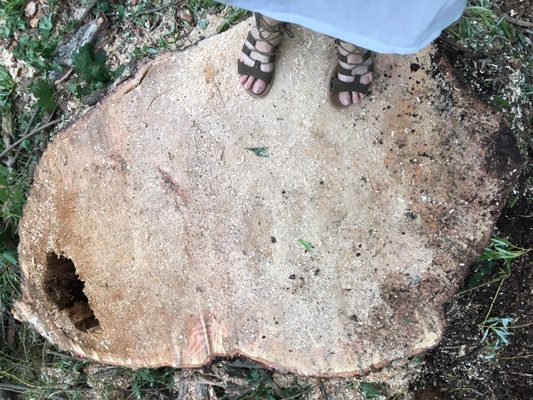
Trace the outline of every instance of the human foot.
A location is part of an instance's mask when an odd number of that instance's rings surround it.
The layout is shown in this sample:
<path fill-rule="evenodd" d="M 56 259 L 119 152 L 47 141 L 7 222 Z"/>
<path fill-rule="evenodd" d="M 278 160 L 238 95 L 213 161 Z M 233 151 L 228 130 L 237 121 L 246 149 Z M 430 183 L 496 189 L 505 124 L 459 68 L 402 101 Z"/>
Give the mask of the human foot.
<path fill-rule="evenodd" d="M 274 73 L 275 50 L 279 45 L 283 36 L 286 34 L 292 38 L 292 32 L 285 28 L 283 23 L 257 13 L 255 13 L 255 24 L 250 31 L 239 59 L 238 66 L 239 79 L 244 88 L 251 94 L 259 97 L 266 95 L 271 85 Z"/>
<path fill-rule="evenodd" d="M 371 83 L 373 79 L 373 64 L 370 51 L 361 48 L 349 43 L 337 40 L 337 53 L 338 61 L 330 75 L 329 99 L 331 104 L 337 108 L 345 108 L 352 104 L 359 102 L 368 92 Z"/>

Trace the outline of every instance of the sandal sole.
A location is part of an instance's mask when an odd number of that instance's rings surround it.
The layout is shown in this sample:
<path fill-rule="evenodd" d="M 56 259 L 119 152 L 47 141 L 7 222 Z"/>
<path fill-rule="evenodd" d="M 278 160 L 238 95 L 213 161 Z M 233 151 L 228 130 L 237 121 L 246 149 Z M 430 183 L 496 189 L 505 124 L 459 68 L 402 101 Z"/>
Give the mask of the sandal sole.
<path fill-rule="evenodd" d="M 353 103 L 346 106 L 342 104 L 336 95 L 332 91 L 332 80 L 338 73 L 338 68 L 339 64 L 337 60 L 329 70 L 328 75 L 327 84 L 327 95 L 328 103 L 334 108 L 339 110 L 349 108 Z"/>

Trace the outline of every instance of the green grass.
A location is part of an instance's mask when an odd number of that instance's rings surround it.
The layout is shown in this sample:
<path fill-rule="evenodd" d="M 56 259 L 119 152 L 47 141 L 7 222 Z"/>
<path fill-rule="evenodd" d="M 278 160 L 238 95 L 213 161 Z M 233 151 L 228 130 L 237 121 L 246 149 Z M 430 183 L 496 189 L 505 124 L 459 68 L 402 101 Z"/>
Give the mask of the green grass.
<path fill-rule="evenodd" d="M 251 369 L 247 377 L 248 385 L 239 396 L 227 396 L 222 393 L 221 398 L 225 400 L 280 400 L 289 398 L 297 400 L 305 398 L 306 393 L 309 391 L 309 386 L 302 386 L 296 380 L 288 387 L 282 388 L 273 380 L 270 373 L 262 369 L 256 368 L 255 369 Z"/>
<path fill-rule="evenodd" d="M 483 320 L 478 325 L 481 336 L 480 342 L 488 346 L 493 357 L 497 357 L 497 352 L 502 347 L 508 344 L 509 337 L 513 334 L 508 330 L 513 321 L 512 317 L 502 317 L 492 316 L 492 311 L 503 284 L 511 275 L 513 261 L 523 256 L 533 249 L 527 249 L 516 246 L 507 240 L 494 236 L 483 250 L 481 254 L 478 258 L 473 272 L 467 282 L 466 289 L 457 295 L 464 295 L 480 288 L 495 284 L 499 284 L 490 302 L 488 309 Z"/>
<path fill-rule="evenodd" d="M 27 0 L 0 0 L 0 38 L 8 38 L 12 37 L 13 33 L 25 29 L 26 25 L 23 15 L 23 10 Z"/>
<path fill-rule="evenodd" d="M 124 70 L 124 64 L 115 70 L 110 70 L 106 63 L 106 54 L 102 51 L 94 52 L 89 45 L 84 45 L 73 55 L 72 60 L 73 67 L 79 78 L 69 84 L 69 89 L 79 97 L 81 97 L 97 90 L 103 89 L 110 84 L 114 80 L 120 76 Z"/>
<path fill-rule="evenodd" d="M 509 41 L 513 41 L 521 40 L 519 36 L 515 34 L 513 27 L 508 22 L 497 16 L 491 8 L 490 2 L 486 0 L 478 0 L 471 3 L 466 9 L 462 18 L 447 31 L 454 37 L 475 50 L 486 52 L 487 50 L 500 49 L 504 46 L 508 45 Z"/>
<path fill-rule="evenodd" d="M 131 396 L 137 400 L 142 398 L 147 392 L 153 391 L 156 393 L 165 391 L 171 394 L 175 391 L 174 370 L 170 368 L 150 369 L 144 368 L 136 371 L 133 375 L 133 381 L 131 384 Z"/>
<path fill-rule="evenodd" d="M 497 13 L 490 0 L 471 0 L 468 5 L 462 18 L 445 32 L 444 36 L 452 39 L 469 52 L 462 58 L 459 68 L 465 71 L 471 78 L 471 85 L 481 94 L 488 94 L 489 100 L 506 115 L 515 134 L 522 152 L 526 154 L 530 139 L 529 133 L 533 126 L 532 102 L 533 94 L 533 59 L 530 34 L 526 28 L 513 24 Z"/>
<path fill-rule="evenodd" d="M 533 249 L 525 249 L 514 245 L 507 240 L 495 236 L 491 238 L 490 242 L 483 250 L 476 263 L 474 271 L 469 278 L 466 285 L 467 289 L 458 294 L 467 293 L 480 287 L 484 286 L 507 279 L 511 272 L 512 262 Z M 487 281 L 487 277 L 492 279 Z"/>

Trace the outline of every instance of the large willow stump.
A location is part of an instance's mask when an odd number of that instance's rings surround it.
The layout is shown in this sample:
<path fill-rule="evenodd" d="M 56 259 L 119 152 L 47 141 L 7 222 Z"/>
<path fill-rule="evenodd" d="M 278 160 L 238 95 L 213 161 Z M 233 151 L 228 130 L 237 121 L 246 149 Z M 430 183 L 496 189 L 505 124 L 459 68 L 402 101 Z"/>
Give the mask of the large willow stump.
<path fill-rule="evenodd" d="M 443 330 L 442 305 L 459 287 L 465 268 L 489 236 L 510 175 L 519 158 L 511 138 L 492 111 L 457 85 L 443 61 L 434 61 L 431 49 L 411 57 L 377 56 L 373 95 L 349 110 L 335 111 L 326 102 L 326 77 L 335 53 L 332 40 L 297 28 L 295 39 L 284 43 L 272 91 L 263 99 L 252 98 L 241 89 L 236 76 L 236 60 L 248 27 L 246 22 L 228 32 L 209 39 L 180 53 L 168 54 L 154 61 L 54 139 L 40 163 L 20 228 L 20 260 L 23 276 L 22 295 L 15 308 L 21 318 L 31 322 L 47 339 L 74 354 L 94 360 L 134 367 L 176 366 L 191 367 L 203 365 L 216 356 L 242 355 L 283 370 L 323 376 L 362 374 L 396 359 L 420 352 L 438 343 Z"/>

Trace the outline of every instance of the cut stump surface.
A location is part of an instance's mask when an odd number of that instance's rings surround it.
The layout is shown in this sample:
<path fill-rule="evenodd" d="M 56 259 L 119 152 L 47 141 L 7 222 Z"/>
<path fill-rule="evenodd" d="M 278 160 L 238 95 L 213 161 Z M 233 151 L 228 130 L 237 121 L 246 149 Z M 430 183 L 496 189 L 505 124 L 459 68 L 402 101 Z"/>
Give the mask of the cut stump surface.
<path fill-rule="evenodd" d="M 279 369 L 305 375 L 337 376 L 362 374 L 435 345 L 443 334 L 442 305 L 457 290 L 465 269 L 488 238 L 509 186 L 507 181 L 520 160 L 513 142 L 498 116 L 457 84 L 443 60 L 432 66 L 433 51 L 429 48 L 412 57 L 377 55 L 373 95 L 349 110 L 335 111 L 326 102 L 328 70 L 335 57 L 332 39 L 296 28 L 296 38 L 283 43 L 272 90 L 266 98 L 253 99 L 239 86 L 235 64 L 248 27 L 248 22 L 179 53 L 166 54 L 150 64 L 75 123 L 57 135 L 40 162 L 21 224 L 19 255 L 23 275 L 22 295 L 15 307 L 19 317 L 32 323 L 44 336 L 64 350 L 97 361 L 133 367 L 201 367 L 215 356 L 242 355 Z"/>

